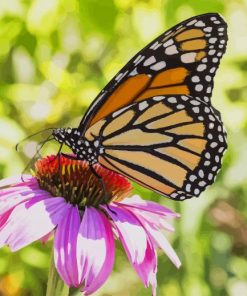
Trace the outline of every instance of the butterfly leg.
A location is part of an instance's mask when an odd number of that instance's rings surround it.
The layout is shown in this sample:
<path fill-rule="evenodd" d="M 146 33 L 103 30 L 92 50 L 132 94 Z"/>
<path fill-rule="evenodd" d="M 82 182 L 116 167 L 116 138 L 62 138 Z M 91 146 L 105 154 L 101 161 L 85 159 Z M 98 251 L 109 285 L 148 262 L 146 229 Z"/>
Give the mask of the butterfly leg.
<path fill-rule="evenodd" d="M 90 165 L 91 172 L 97 177 L 101 184 L 104 194 L 104 199 L 107 209 L 113 213 L 113 214 L 117 215 L 115 211 L 112 210 L 109 206 L 107 202 L 109 200 L 108 196 L 109 197 L 106 189 L 104 180 L 102 178 L 96 171 L 93 166 L 94 165 Z"/>
<path fill-rule="evenodd" d="M 58 151 L 55 157 L 56 158 L 54 158 L 48 162 L 50 163 L 57 159 L 58 157 L 58 173 L 60 170 L 61 165 L 60 160 L 60 156 L 62 153 L 61 152 L 63 145 L 63 143 L 61 143 Z"/>

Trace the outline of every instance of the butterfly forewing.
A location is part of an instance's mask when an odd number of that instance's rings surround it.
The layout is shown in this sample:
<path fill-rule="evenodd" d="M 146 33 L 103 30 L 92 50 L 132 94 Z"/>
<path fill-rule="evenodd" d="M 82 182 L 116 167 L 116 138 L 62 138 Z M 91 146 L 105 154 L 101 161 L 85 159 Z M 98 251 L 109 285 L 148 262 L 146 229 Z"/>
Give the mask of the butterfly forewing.
<path fill-rule="evenodd" d="M 204 14 L 206 15 L 197 16 L 181 23 L 161 35 L 148 45 L 129 61 L 101 92 L 89 108 L 86 114 L 80 124 L 79 129 L 83 132 L 91 125 L 115 111 L 136 101 L 136 98 L 143 99 L 157 95 L 169 95 L 182 94 L 197 97 L 209 104 L 213 86 L 213 79 L 221 58 L 225 51 L 227 39 L 226 24 L 219 14 Z"/>

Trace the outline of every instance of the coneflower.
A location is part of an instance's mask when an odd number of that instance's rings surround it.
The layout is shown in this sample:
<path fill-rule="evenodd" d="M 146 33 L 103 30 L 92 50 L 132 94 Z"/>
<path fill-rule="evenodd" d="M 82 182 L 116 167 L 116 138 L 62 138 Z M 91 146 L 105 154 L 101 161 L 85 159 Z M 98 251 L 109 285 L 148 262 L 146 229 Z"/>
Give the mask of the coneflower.
<path fill-rule="evenodd" d="M 0 180 L 0 247 L 8 245 L 12 251 L 16 251 L 39 239 L 44 240 L 54 233 L 54 264 L 63 282 L 70 287 L 77 287 L 86 295 L 92 294 L 103 285 L 112 271 L 115 255 L 114 239 L 120 239 L 129 260 L 146 287 L 152 285 L 152 294 L 156 296 L 157 248 L 161 248 L 176 266 L 180 267 L 180 261 L 173 249 L 165 237 L 159 230 L 164 229 L 170 231 L 174 230 L 166 221 L 166 217 L 178 217 L 178 215 L 167 208 L 154 202 L 144 200 L 137 196 L 128 197 L 132 188 L 127 179 L 98 165 L 94 166 L 95 171 L 102 179 L 105 185 L 105 191 L 100 181 L 92 172 L 86 161 L 73 160 L 63 157 L 48 156 L 36 162 L 34 175 L 25 175 Z M 50 295 L 56 295 L 49 286 Z"/>

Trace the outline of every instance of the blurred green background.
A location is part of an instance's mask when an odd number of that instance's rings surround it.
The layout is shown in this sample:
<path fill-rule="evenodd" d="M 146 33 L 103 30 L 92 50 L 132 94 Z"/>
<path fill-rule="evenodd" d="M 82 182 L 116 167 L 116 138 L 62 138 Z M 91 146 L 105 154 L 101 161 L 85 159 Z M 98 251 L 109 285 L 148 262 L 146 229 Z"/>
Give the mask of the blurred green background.
<path fill-rule="evenodd" d="M 169 237 L 181 259 L 183 265 L 179 271 L 175 269 L 164 254 L 160 254 L 158 270 L 158 295 L 185 296 L 216 296 L 220 295 L 243 296 L 247 295 L 247 226 L 246 222 L 247 210 L 247 72 L 247 0 L 191 0 L 187 1 L 179 0 L 107 0 L 103 1 L 91 0 L 0 0 L 0 177 L 16 174 L 22 171 L 35 150 L 37 143 L 41 138 L 35 137 L 21 145 L 22 153 L 17 153 L 13 146 L 24 137 L 47 127 L 77 126 L 88 105 L 111 78 L 134 54 L 159 34 L 178 22 L 194 15 L 209 12 L 219 12 L 224 16 L 229 26 L 229 41 L 227 50 L 217 74 L 212 102 L 220 110 L 228 133 L 229 148 L 224 158 L 223 168 L 215 183 L 200 198 L 180 203 L 176 203 L 163 198 L 154 193 L 136 186 L 134 190 L 146 199 L 153 199 L 176 210 L 182 217 L 175 222 L 176 232 Z M 36 243 L 16 253 L 10 253 L 7 247 L 0 251 L 0 295 L 8 296 L 19 295 L 45 295 L 46 283 L 51 243 L 46 246 Z M 139 279 L 132 269 L 122 249 L 118 248 L 114 271 L 104 287 L 95 294 L 99 296 L 116 295 L 122 296 L 150 295 L 152 291 L 144 289 Z M 52 144 L 47 144 L 44 154 L 58 149 Z M 79 295 L 78 291 L 71 291 L 71 295 Z"/>

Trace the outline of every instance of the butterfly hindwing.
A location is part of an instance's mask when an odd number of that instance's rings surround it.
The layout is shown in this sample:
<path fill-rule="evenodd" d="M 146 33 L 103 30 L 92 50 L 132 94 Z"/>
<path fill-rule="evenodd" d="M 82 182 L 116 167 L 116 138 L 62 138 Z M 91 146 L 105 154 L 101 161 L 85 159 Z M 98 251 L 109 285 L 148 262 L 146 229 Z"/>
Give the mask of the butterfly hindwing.
<path fill-rule="evenodd" d="M 208 185 L 213 183 L 215 177 L 221 165 L 221 159 L 226 147 L 225 133 L 220 118 L 216 116 L 213 108 L 201 101 L 186 95 L 178 95 L 174 96 L 157 96 L 132 104 L 127 108 L 123 108 L 99 121 L 87 130 L 86 137 L 89 141 L 100 139 L 100 145 L 104 150 L 98 161 L 107 168 L 122 174 L 146 187 L 177 200 L 181 200 L 199 195 Z"/>
<path fill-rule="evenodd" d="M 227 39 L 226 24 L 220 15 L 212 13 L 194 17 L 179 24 L 161 35 L 148 45 L 129 61 L 101 92 L 89 108 L 86 114 L 80 124 L 79 128 L 82 132 L 101 119 L 123 107 L 135 102 L 142 92 L 145 98 L 161 94 L 172 95 L 190 95 L 193 97 L 198 97 L 206 103 L 210 105 L 210 101 L 213 85 L 213 78 L 218 67 L 221 58 L 225 51 Z"/>

